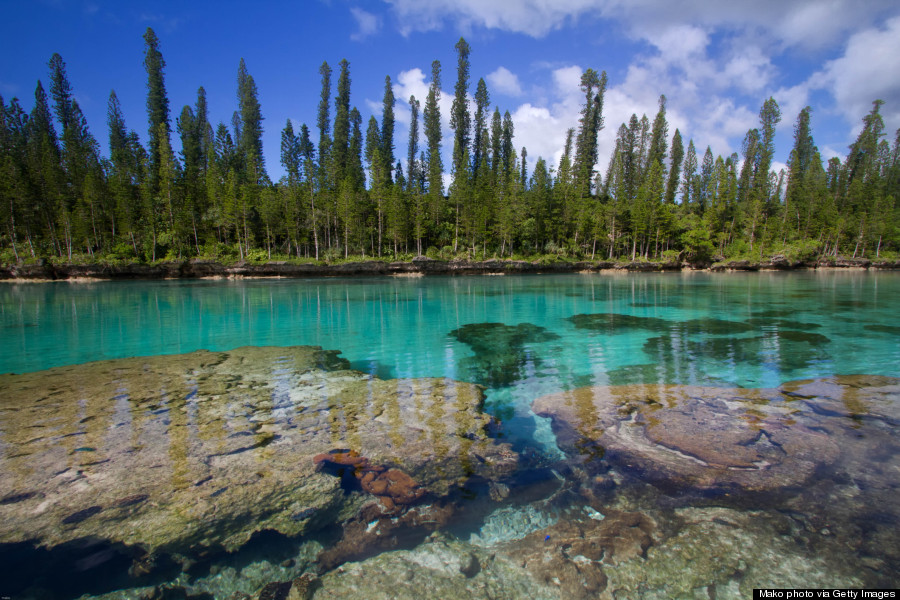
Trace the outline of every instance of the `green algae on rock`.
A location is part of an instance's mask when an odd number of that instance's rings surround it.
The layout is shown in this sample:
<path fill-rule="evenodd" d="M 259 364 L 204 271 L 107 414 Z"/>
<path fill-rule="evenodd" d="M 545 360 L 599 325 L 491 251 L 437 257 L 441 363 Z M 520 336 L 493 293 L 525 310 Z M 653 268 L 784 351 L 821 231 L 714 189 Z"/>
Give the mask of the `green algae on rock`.
<path fill-rule="evenodd" d="M 0 375 L 4 401 L 0 414 L 0 469 L 7 492 L 0 506 L 0 543 L 28 542 L 48 548 L 85 536 L 141 548 L 144 552 L 189 555 L 198 548 L 237 549 L 257 531 L 270 530 L 291 536 L 352 517 L 372 496 L 345 493 L 338 478 L 317 471 L 312 457 L 336 448 L 351 448 L 378 464 L 391 465 L 409 474 L 429 495 L 442 496 L 474 474 L 500 478 L 516 467 L 516 455 L 483 433 L 489 417 L 482 412 L 483 394 L 475 385 L 444 379 L 379 380 L 353 370 L 334 352 L 315 347 L 263 348 L 242 347 L 228 352 L 206 352 L 105 361 L 21 375 Z"/>
<path fill-rule="evenodd" d="M 527 354 L 525 346 L 529 344 L 551 341 L 559 339 L 558 335 L 538 326 L 528 323 L 523 323 L 513 326 L 500 323 L 472 323 L 451 331 L 449 335 L 471 347 L 475 356 L 463 358 L 460 362 L 460 368 L 467 379 L 492 387 L 502 387 L 511 385 L 520 378 L 523 367 L 529 359 L 536 364 L 540 362 L 539 357 Z"/>

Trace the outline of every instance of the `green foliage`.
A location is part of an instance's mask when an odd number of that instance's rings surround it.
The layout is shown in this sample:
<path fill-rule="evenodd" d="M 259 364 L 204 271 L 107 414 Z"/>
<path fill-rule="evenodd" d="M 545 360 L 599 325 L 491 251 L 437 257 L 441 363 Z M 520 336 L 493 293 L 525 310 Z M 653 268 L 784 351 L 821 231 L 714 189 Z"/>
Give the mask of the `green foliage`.
<path fill-rule="evenodd" d="M 253 262 L 258 264 L 267 262 L 270 260 L 268 254 L 265 249 L 259 248 L 249 250 L 246 254 L 246 261 Z"/>
<path fill-rule="evenodd" d="M 712 259 L 715 249 L 713 244 L 710 239 L 710 235 L 708 231 L 698 226 L 694 226 L 681 235 L 681 242 L 683 246 L 683 256 L 688 260 L 696 262 L 703 262 Z"/>
<path fill-rule="evenodd" d="M 815 261 L 821 255 L 822 245 L 816 240 L 798 240 L 798 241 L 785 245 L 780 253 L 787 259 L 792 262 L 798 261 L 809 262 Z"/>
<path fill-rule="evenodd" d="M 349 62 L 341 60 L 335 96 L 328 62 L 319 68 L 322 90 L 316 122 L 317 144 L 306 124 L 284 123 L 280 158 L 286 174 L 278 183 L 268 180 L 261 142 L 263 115 L 256 86 L 243 60 L 239 63 L 234 117 L 227 123 L 209 124 L 205 90 L 199 88 L 195 105 L 182 107 L 175 121 L 181 152 L 174 153 L 160 41 L 151 28 L 144 34 L 148 133 L 146 147 L 127 125 L 115 91 L 109 95 L 107 117 L 108 159 L 89 129 L 59 55 L 51 56 L 49 95 L 39 81 L 30 112 L 16 99 L 0 104 L 0 260 L 76 262 L 186 260 L 197 256 L 222 262 L 283 260 L 291 262 L 369 260 L 409 260 L 422 254 L 438 259 L 518 259 L 544 262 L 592 260 L 653 261 L 740 259 L 760 261 L 779 254 L 791 261 L 846 256 L 892 259 L 900 250 L 900 132 L 887 139 L 879 100 L 874 102 L 846 159 L 834 157 L 824 164 L 814 141 L 808 107 L 796 119 L 793 148 L 785 172 L 772 172 L 774 137 L 782 112 L 772 97 L 761 105 L 758 126 L 747 132 L 740 155 L 717 156 L 706 146 L 683 141 L 677 129 L 669 142 L 664 95 L 654 118 L 635 114 L 618 128 L 615 146 L 604 174 L 596 173 L 597 135 L 603 125 L 606 74 L 588 68 L 580 79 L 584 99 L 578 123 L 571 123 L 559 165 L 538 157 L 528 178 L 527 148 L 517 149 L 512 115 L 498 106 L 491 112 L 487 84 L 479 78 L 474 94 L 474 115 L 469 115 L 470 47 L 462 38 L 457 45 L 457 74 L 450 118 L 453 140 L 450 188 L 444 190 L 441 151 L 441 64 L 434 60 L 428 93 L 422 104 L 412 96 L 406 164 L 395 163 L 393 87 L 386 76 L 380 125 L 375 114 L 364 131 L 360 113 L 351 100 Z"/>

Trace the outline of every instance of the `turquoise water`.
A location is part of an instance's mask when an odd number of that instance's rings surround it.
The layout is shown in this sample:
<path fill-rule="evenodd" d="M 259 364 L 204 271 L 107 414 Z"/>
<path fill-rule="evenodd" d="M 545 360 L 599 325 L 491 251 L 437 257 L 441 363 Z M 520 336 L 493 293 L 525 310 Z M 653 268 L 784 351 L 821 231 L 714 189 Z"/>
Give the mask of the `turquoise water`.
<path fill-rule="evenodd" d="M 814 417 L 792 430 L 805 445 L 787 447 L 801 469 L 816 452 L 844 452 L 822 457 L 819 471 L 795 488 L 785 469 L 772 475 L 772 496 L 645 486 L 645 467 L 614 456 L 585 462 L 591 451 L 561 453 L 547 419 L 535 418 L 530 408 L 535 398 L 577 388 L 638 383 L 688 384 L 719 388 L 771 388 L 800 379 L 854 374 L 900 376 L 900 273 L 823 271 L 790 273 L 735 273 L 595 274 L 398 278 L 269 279 L 21 284 L 0 284 L 0 373 L 23 373 L 98 360 L 256 346 L 317 346 L 341 352 L 353 368 L 385 379 L 444 377 L 480 384 L 485 388 L 487 410 L 502 422 L 489 431 L 512 442 L 523 468 L 510 478 L 472 482 L 433 504 L 456 511 L 446 527 L 451 546 L 469 540 L 461 556 L 475 556 L 481 547 L 533 562 L 529 568 L 540 574 L 544 550 L 558 546 L 566 557 L 559 565 L 562 584 L 586 590 L 578 575 L 588 558 L 565 549 L 593 535 L 608 552 L 603 568 L 612 585 L 624 590 L 635 572 L 645 579 L 667 569 L 684 573 L 691 595 L 667 592 L 646 597 L 741 597 L 736 591 L 739 580 L 803 584 L 852 585 L 852 571 L 867 568 L 864 579 L 896 587 L 900 562 L 896 534 L 900 520 L 893 503 L 897 490 L 896 406 L 849 394 L 845 408 L 821 399 L 830 433 Z M 237 403 L 204 427 L 185 427 L 202 412 L 219 410 L 219 402 L 194 403 L 199 390 L 195 372 L 177 386 L 155 392 L 156 378 L 138 369 L 126 385 L 113 377 L 96 397 L 80 398 L 76 414 L 32 423 L 26 411 L 0 404 L 3 418 L 20 425 L 5 428 L 0 444 L 10 461 L 46 444 L 49 463 L 36 463 L 35 473 L 75 474 L 71 480 L 36 477 L 42 487 L 23 486 L 23 473 L 0 470 L 7 489 L 0 503 L 10 511 L 49 506 L 86 493 L 85 508 L 65 517 L 58 529 L 86 526 L 142 505 L 149 495 L 130 495 L 111 503 L 93 499 L 83 478 L 106 473 L 109 461 L 87 458 L 100 451 L 116 464 L 138 446 L 124 452 L 113 441 L 157 440 L 173 459 L 173 477 L 201 504 L 241 489 L 243 470 L 234 470 L 235 485 L 187 477 L 192 462 L 178 457 L 255 456 L 260 465 L 273 461 L 264 443 L 245 445 L 249 431 L 231 431 L 249 418 Z M 39 588 L 62 572 L 83 579 L 72 593 L 68 582 L 51 597 L 145 598 L 140 588 L 165 581 L 228 599 L 236 589 L 251 593 L 264 583 L 289 579 L 318 560 L 319 540 L 260 537 L 236 553 L 221 553 L 167 572 L 166 562 L 147 567 L 155 579 L 140 576 L 142 565 L 103 547 L 90 557 L 116 577 L 93 589 L 94 565 L 83 562 L 81 547 L 64 544 L 52 551 L 0 543 L 0 554 L 40 566 L 34 579 Z M 671 436 L 653 443 L 689 449 L 698 429 L 682 418 Z M 445 541 L 410 537 L 427 565 L 447 553 Z M 760 445 L 766 453 L 793 439 L 774 420 Z M 284 423 L 291 424 L 290 395 L 275 382 L 272 398 Z M 127 387 L 140 396 L 140 382 L 161 405 L 129 409 Z M 227 433 L 235 450 L 204 455 L 202 441 L 225 444 L 211 432 Z M 33 393 L 37 405 L 60 391 L 40 374 Z M 386 551 L 382 556 L 388 578 L 394 579 L 407 558 Z M 898 385 L 854 378 L 848 388 L 868 386 L 896 396 Z M 639 512 L 660 526 L 653 536 L 634 525 Z M 235 378 L 202 381 L 207 399 Z M 715 389 L 697 414 L 708 420 L 722 390 Z M 360 592 L 341 595 L 332 579 L 323 597 L 374 597 Z M 704 569 L 725 561 L 733 565 L 721 573 L 710 576 Z M 78 370 L 58 374 L 67 384 L 78 387 Z M 558 403 L 583 406 L 576 390 Z M 484 567 L 485 576 L 504 578 L 501 567 Z M 184 411 L 168 409 L 168 394 L 182 402 Z M 167 472 L 154 456 L 148 474 Z M 680 553 L 709 546 L 706 557 Z M 392 547 L 368 539 L 373 553 Z M 523 597 L 509 580 L 506 597 Z M 750 409 L 732 418 L 758 419 Z M 278 456 L 290 458 L 290 446 L 282 445 Z M 696 388 L 686 388 L 685 398 L 695 400 Z M 831 571 L 846 563 L 851 575 Z M 728 438 L 736 449 L 747 440 Z M 271 373 L 286 374 L 279 362 Z M 349 446 L 347 435 L 333 443 Z M 341 570 L 322 575 L 339 579 Z M 4 524 L 17 530 L 22 520 Z"/>
<path fill-rule="evenodd" d="M 629 383 L 625 368 L 654 363 L 667 383 L 694 383 L 712 378 L 747 387 L 767 387 L 800 377 L 863 372 L 890 375 L 900 374 L 900 344 L 890 326 L 899 326 L 900 275 L 892 273 L 801 273 L 489 276 L 461 277 L 67 283 L 7 285 L 0 287 L 0 372 L 27 372 L 103 359 L 229 349 L 246 345 L 316 345 L 338 350 L 359 369 L 385 377 L 445 376 L 466 379 L 457 364 L 473 351 L 449 334 L 464 325 L 477 323 L 536 324 L 559 336 L 557 340 L 525 344 L 526 350 L 515 384 L 560 389 L 611 382 L 609 373 L 618 370 L 612 383 Z M 697 348 L 680 357 L 691 363 L 669 368 L 686 334 L 694 340 L 767 336 L 771 339 L 743 361 L 733 353 Z M 580 329 L 567 319 L 575 315 L 611 313 L 670 320 L 671 328 L 625 327 L 615 332 Z M 823 335 L 816 352 L 794 358 L 781 354 L 775 332 L 793 329 Z M 689 331 L 680 330 L 676 323 L 700 318 L 749 323 L 753 329 L 732 331 L 698 323 Z M 645 345 L 662 334 L 667 347 L 663 352 L 648 352 Z"/>
<path fill-rule="evenodd" d="M 316 345 L 341 351 L 355 368 L 384 378 L 441 376 L 486 385 L 489 411 L 528 430 L 528 406 L 536 396 L 583 386 L 651 382 L 771 388 L 789 380 L 837 374 L 900 375 L 900 346 L 897 316 L 900 276 L 892 272 L 829 272 L 721 274 L 691 273 L 607 275 L 474 276 L 466 277 L 160 281 L 0 285 L 0 371 L 21 373 L 103 359 L 256 346 Z M 479 323 L 530 324 L 542 328 L 537 335 L 508 328 L 471 327 Z M 627 321 L 611 320 L 610 314 L 638 317 Z"/>

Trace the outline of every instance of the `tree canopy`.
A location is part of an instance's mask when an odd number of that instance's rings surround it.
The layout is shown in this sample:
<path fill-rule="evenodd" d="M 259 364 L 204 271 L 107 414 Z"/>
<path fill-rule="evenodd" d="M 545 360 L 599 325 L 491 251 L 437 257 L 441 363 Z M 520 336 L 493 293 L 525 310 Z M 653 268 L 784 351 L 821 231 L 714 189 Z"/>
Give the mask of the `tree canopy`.
<path fill-rule="evenodd" d="M 285 175 L 275 182 L 268 178 L 262 143 L 264 117 L 256 84 L 243 58 L 237 67 L 235 111 L 230 123 L 209 123 L 206 90 L 198 88 L 196 103 L 179 110 L 173 124 L 182 150 L 172 150 L 172 127 L 160 39 L 148 27 L 145 36 L 147 143 L 129 127 L 115 91 L 109 94 L 105 153 L 88 127 L 59 53 L 48 59 L 48 87 L 38 80 L 30 112 L 15 98 L 0 101 L 0 257 L 5 262 L 40 258 L 149 261 L 204 256 L 241 259 L 302 258 L 335 260 L 353 255 L 407 258 L 416 255 L 475 258 L 550 255 L 573 258 L 674 259 L 759 258 L 787 252 L 805 258 L 828 256 L 896 256 L 900 249 L 900 130 L 887 139 L 879 100 L 875 100 L 845 158 L 823 159 L 815 143 L 809 106 L 796 115 L 793 146 L 785 171 L 772 171 L 776 127 L 783 115 L 774 97 L 762 101 L 758 125 L 747 132 L 740 152 L 723 157 L 676 129 L 670 138 L 664 94 L 653 117 L 635 114 L 618 126 L 615 146 L 606 165 L 598 165 L 598 135 L 603 127 L 607 73 L 588 68 L 579 81 L 584 96 L 579 121 L 571 124 L 559 164 L 538 156 L 528 174 L 528 149 L 516 146 L 513 116 L 493 105 L 484 78 L 478 78 L 471 105 L 470 45 L 462 37 L 456 45 L 457 68 L 449 123 L 453 132 L 448 175 L 442 160 L 441 63 L 434 60 L 426 98 L 408 98 L 411 116 L 406 152 L 395 143 L 394 86 L 386 76 L 382 110 L 366 122 L 352 101 L 350 62 L 339 61 L 336 96 L 332 96 L 332 68 L 324 61 L 319 70 L 321 92 L 314 141 L 310 127 L 287 120 L 281 134 L 280 162 Z"/>

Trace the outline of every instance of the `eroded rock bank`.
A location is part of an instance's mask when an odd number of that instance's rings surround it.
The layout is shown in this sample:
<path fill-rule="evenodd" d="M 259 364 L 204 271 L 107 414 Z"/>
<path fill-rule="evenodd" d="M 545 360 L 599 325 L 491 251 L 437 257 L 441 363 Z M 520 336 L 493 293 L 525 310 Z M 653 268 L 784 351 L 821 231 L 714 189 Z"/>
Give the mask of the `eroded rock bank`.
<path fill-rule="evenodd" d="M 153 571 L 155 558 L 164 555 L 189 562 L 208 552 L 236 550 L 262 531 L 295 537 L 340 522 L 399 519 L 409 510 L 422 521 L 434 520 L 429 508 L 474 476 L 501 480 L 517 467 L 517 455 L 484 433 L 490 418 L 482 412 L 483 394 L 477 386 L 444 379 L 381 380 L 348 369 L 349 363 L 334 352 L 315 347 L 265 348 L 245 347 L 226 352 L 207 352 L 105 361 L 26 374 L 0 376 L 4 399 L 0 412 L 0 470 L 5 485 L 0 504 L 0 546 L 49 550 L 84 540 L 101 540 L 106 551 L 133 556 L 132 574 Z M 342 456 L 366 467 L 361 477 L 346 476 L 323 466 L 322 455 L 339 464 Z"/>
<path fill-rule="evenodd" d="M 650 272 L 696 270 L 725 271 L 758 271 L 838 268 L 843 269 L 899 269 L 900 261 L 828 257 L 814 261 L 791 261 L 781 255 L 762 261 L 735 260 L 697 263 L 675 261 L 669 262 L 558 261 L 495 259 L 481 261 L 459 260 L 445 260 L 417 257 L 410 261 L 393 262 L 376 260 L 330 264 L 326 263 L 297 263 L 282 261 L 255 263 L 243 261 L 232 264 L 219 263 L 213 260 L 197 259 L 174 262 L 101 264 L 56 264 L 45 262 L 0 266 L 0 280 L 41 281 L 90 279 L 105 280 L 277 277 L 295 278 L 324 276 L 393 275 L 397 276 L 548 273 L 604 272 Z"/>

